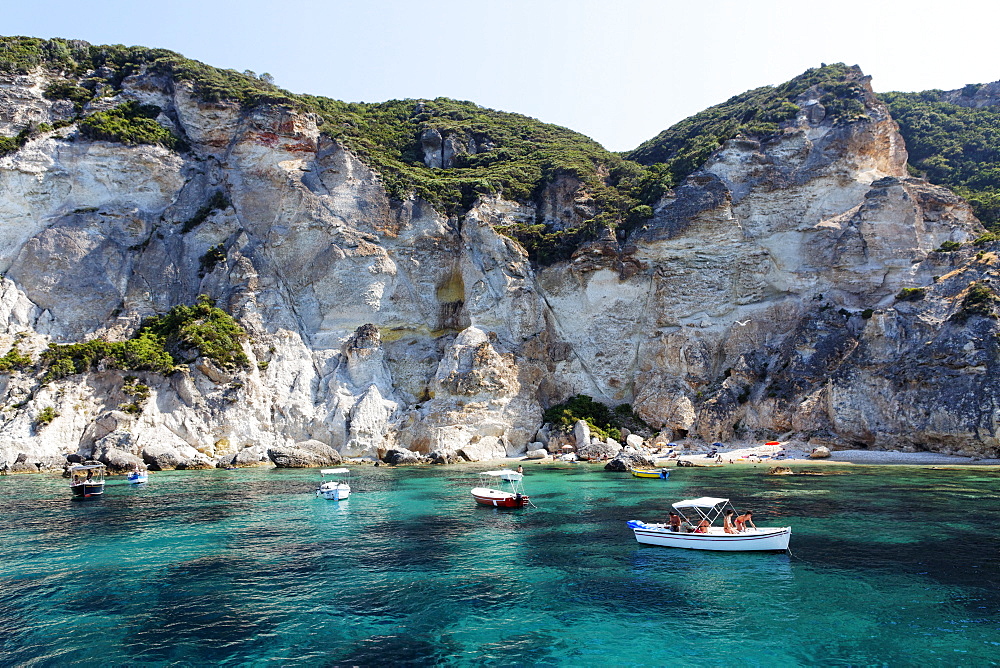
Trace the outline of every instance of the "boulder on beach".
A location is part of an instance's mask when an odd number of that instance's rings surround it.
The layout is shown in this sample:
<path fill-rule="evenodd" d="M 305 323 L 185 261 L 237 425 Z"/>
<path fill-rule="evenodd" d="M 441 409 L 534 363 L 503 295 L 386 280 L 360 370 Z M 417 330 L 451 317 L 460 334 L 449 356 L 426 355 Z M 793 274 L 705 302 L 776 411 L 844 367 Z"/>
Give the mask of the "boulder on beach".
<path fill-rule="evenodd" d="M 811 451 L 808 458 L 814 459 L 829 458 L 831 455 L 830 451 L 827 447 L 823 446 L 818 446 Z"/>
<path fill-rule="evenodd" d="M 433 464 L 453 464 L 466 460 L 454 450 L 445 449 L 443 450 L 435 450 L 428 453 L 427 457 Z"/>
<path fill-rule="evenodd" d="M 228 462 L 220 462 L 220 464 L 237 467 L 254 467 L 270 465 L 271 461 L 265 446 L 255 445 L 240 450 L 231 457 Z"/>
<path fill-rule="evenodd" d="M 608 442 L 594 441 L 582 448 L 578 448 L 577 454 L 580 459 L 591 460 L 598 460 L 611 459 L 619 455 L 622 450 L 622 446 L 610 438 Z"/>
<path fill-rule="evenodd" d="M 385 455 L 382 457 L 382 461 L 391 465 L 413 465 L 423 463 L 422 457 L 417 453 L 404 448 L 394 448 L 387 451 Z"/>
<path fill-rule="evenodd" d="M 547 450 L 543 449 L 536 449 L 534 450 L 530 450 L 525 453 L 525 458 L 530 460 L 545 459 L 549 454 Z"/>
<path fill-rule="evenodd" d="M 631 468 L 646 468 L 655 466 L 654 461 L 648 457 L 640 453 L 620 453 L 605 465 L 605 470 L 623 472 L 627 471 Z"/>

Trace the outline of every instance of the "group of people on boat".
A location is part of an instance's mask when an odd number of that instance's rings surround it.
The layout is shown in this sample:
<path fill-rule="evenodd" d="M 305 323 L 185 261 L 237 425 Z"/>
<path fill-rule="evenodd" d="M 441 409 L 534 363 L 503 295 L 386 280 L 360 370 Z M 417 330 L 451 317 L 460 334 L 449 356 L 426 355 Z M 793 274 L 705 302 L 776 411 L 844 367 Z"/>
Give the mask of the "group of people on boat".
<path fill-rule="evenodd" d="M 757 529 L 752 520 L 752 511 L 747 511 L 742 514 L 737 514 L 733 509 L 727 509 L 724 514 L 723 523 L 723 531 L 728 534 L 734 534 L 746 531 L 748 527 Z M 704 517 L 696 524 L 683 520 L 678 513 L 670 510 L 668 524 L 669 530 L 673 532 L 692 533 L 707 533 L 712 524 Z"/>

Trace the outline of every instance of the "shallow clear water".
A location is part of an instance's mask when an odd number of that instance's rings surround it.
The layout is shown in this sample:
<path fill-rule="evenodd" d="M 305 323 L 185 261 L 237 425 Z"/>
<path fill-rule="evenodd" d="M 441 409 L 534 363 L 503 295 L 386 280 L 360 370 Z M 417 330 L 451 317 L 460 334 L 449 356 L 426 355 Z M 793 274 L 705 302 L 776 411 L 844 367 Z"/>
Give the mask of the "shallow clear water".
<path fill-rule="evenodd" d="M 939 470 L 911 467 L 822 467 L 841 476 L 766 476 L 766 466 L 673 470 L 668 481 L 642 480 L 589 465 L 526 465 L 525 489 L 538 508 L 499 510 L 476 506 L 469 493 L 483 467 L 357 468 L 350 500 L 335 503 L 314 497 L 317 470 L 190 471 L 152 473 L 148 486 L 134 487 L 112 477 L 102 500 L 72 501 L 63 478 L 37 475 L 0 477 L 5 511 L 0 536 L 0 665 L 383 665 L 592 666 L 997 665 L 1000 661 L 1000 500 L 997 471 L 986 469 Z M 672 501 L 703 495 L 729 497 L 741 508 L 752 508 L 758 526 L 792 525 L 791 554 L 697 552 L 637 545 L 626 520 L 662 521 Z"/>

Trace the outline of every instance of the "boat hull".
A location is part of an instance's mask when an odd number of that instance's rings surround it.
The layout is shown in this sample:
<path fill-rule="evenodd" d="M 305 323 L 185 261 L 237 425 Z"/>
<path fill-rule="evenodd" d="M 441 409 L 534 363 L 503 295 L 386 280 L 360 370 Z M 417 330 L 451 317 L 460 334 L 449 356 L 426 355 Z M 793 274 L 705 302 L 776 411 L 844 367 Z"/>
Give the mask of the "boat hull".
<path fill-rule="evenodd" d="M 316 491 L 316 495 L 325 499 L 338 501 L 347 499 L 350 494 L 350 487 L 344 483 L 338 486 L 333 486 L 321 487 Z"/>
<path fill-rule="evenodd" d="M 703 533 L 685 533 L 669 531 L 661 525 L 644 525 L 638 526 L 630 524 L 637 541 L 642 544 L 687 549 L 718 551 L 784 551 L 788 549 L 791 527 L 765 528 L 734 534 L 719 532 Z"/>
<path fill-rule="evenodd" d="M 127 478 L 129 483 L 134 484 L 138 484 L 147 483 L 148 479 L 147 475 L 143 474 L 129 474 Z"/>
<path fill-rule="evenodd" d="M 528 504 L 528 496 L 521 494 L 513 494 L 487 488 L 474 488 L 471 493 L 477 503 L 486 506 L 502 508 L 521 508 Z"/>
<path fill-rule="evenodd" d="M 670 471 L 665 469 L 630 469 L 633 476 L 643 478 L 654 478 L 665 479 L 669 478 Z"/>
<path fill-rule="evenodd" d="M 104 483 L 85 483 L 83 484 L 75 485 L 71 487 L 73 496 L 79 498 L 87 498 L 102 495 L 104 490 Z"/>

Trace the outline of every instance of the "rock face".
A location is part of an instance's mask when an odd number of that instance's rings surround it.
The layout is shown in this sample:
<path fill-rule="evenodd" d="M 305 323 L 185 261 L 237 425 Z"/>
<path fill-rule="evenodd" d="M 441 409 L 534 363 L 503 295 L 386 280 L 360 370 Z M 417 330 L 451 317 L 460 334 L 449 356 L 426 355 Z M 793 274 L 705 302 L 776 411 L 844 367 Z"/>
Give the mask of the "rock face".
<path fill-rule="evenodd" d="M 324 443 L 314 440 L 303 441 L 290 447 L 286 446 L 276 446 L 268 449 L 267 454 L 277 468 L 303 468 L 335 465 L 341 463 L 342 459 L 339 453 Z"/>
<path fill-rule="evenodd" d="M 392 451 L 476 460 L 522 454 L 535 439 L 545 407 L 579 392 L 610 404 L 629 402 L 647 423 L 671 436 L 719 440 L 778 432 L 837 445 L 900 446 L 960 453 L 997 454 L 1000 401 L 997 385 L 996 319 L 962 306 L 971 284 L 996 285 L 998 256 L 990 247 L 936 253 L 943 241 L 966 242 L 983 232 L 964 200 L 906 174 L 906 150 L 886 109 L 870 95 L 863 117 L 837 125 L 826 118 L 818 98 L 802 97 L 797 122 L 767 142 L 731 139 L 685 182 L 662 198 L 647 224 L 622 241 L 613 235 L 580 248 L 570 262 L 535 268 L 517 243 L 495 232 L 498 226 L 536 218 L 571 228 L 592 214 L 582 185 L 566 178 L 553 182 L 535 208 L 484 195 L 461 220 L 442 215 L 418 198 L 392 202 L 375 170 L 317 129 L 315 117 L 282 107 L 199 102 L 185 83 L 172 85 L 141 73 L 123 81 L 121 98 L 156 104 L 192 147 L 188 152 L 87 140 L 72 125 L 43 133 L 0 162 L 0 355 L 14 346 L 36 359 L 48 344 L 128 336 L 144 318 L 209 293 L 248 330 L 250 369 L 228 373 L 201 359 L 169 376 L 138 373 L 151 395 L 138 412 L 125 412 L 124 374 L 108 369 L 44 384 L 33 371 L 0 374 L 0 466 L 31 468 L 75 454 L 120 467 L 140 459 L 153 469 L 229 465 L 321 466 L 349 457 L 380 458 Z M 72 110 L 43 96 L 48 75 L 0 76 L 0 126 L 9 136 L 28 124 L 66 119 Z M 460 136 L 420 137 L 428 169 L 450 166 L 463 153 L 491 150 Z M 919 302 L 895 299 L 905 287 L 926 288 Z M 208 268 L 201 258 L 220 247 L 225 257 Z M 220 193 L 225 203 L 195 222 Z M 50 422 L 38 421 L 46 407 L 58 414 Z"/>

